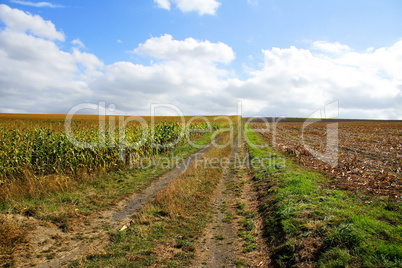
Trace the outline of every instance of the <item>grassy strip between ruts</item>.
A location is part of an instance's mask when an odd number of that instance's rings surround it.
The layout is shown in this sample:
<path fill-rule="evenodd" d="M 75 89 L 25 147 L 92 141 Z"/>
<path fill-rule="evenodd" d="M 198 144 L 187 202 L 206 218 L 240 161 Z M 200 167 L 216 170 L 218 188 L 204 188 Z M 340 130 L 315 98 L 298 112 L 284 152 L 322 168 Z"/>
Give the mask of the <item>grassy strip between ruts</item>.
<path fill-rule="evenodd" d="M 317 172 L 307 170 L 266 145 L 267 141 L 249 128 L 247 134 L 249 142 L 248 146 L 257 189 L 259 189 L 259 197 L 262 203 L 262 212 L 265 219 L 265 226 L 266 236 L 270 238 L 274 252 L 272 259 L 277 267 L 402 267 L 402 215 L 400 206 L 387 198 L 371 196 L 345 191 L 330 189 L 330 179 Z"/>
<path fill-rule="evenodd" d="M 201 234 L 202 230 L 209 219 L 210 209 L 209 202 L 214 189 L 221 178 L 224 166 L 216 162 L 221 159 L 228 159 L 231 149 L 229 145 L 223 148 L 215 147 L 188 167 L 186 171 L 176 178 L 164 189 L 159 192 L 154 200 L 145 206 L 140 213 L 134 215 L 131 225 L 126 229 L 111 233 L 112 242 L 104 253 L 90 256 L 85 260 L 75 262 L 72 266 L 83 267 L 146 267 L 150 266 L 159 267 L 186 267 L 190 262 L 194 254 L 194 242 Z M 221 142 L 224 144 L 228 143 L 229 135 L 225 135 Z"/>
<path fill-rule="evenodd" d="M 56 180 L 55 183 L 66 184 L 57 187 L 63 189 L 54 192 L 50 192 L 46 195 L 16 199 L 0 203 L 0 212 L 4 214 L 9 213 L 15 213 L 33 217 L 40 220 L 49 221 L 55 224 L 65 231 L 70 229 L 79 215 L 89 215 L 97 211 L 102 210 L 134 192 L 146 187 L 150 182 L 174 166 L 177 162 L 199 150 L 197 147 L 205 146 L 210 142 L 213 135 L 209 134 L 194 142 L 195 146 L 188 144 L 177 148 L 168 154 L 162 154 L 152 159 L 148 159 L 149 165 L 144 163 L 143 168 L 137 168 L 102 174 L 85 178 L 73 185 L 69 183 L 71 181 L 53 177 L 48 179 Z M 0 266 L 9 261 L 5 256 L 11 256 L 14 248 L 18 244 L 24 241 L 24 237 L 30 227 L 25 224 L 8 217 L 0 215 Z"/>

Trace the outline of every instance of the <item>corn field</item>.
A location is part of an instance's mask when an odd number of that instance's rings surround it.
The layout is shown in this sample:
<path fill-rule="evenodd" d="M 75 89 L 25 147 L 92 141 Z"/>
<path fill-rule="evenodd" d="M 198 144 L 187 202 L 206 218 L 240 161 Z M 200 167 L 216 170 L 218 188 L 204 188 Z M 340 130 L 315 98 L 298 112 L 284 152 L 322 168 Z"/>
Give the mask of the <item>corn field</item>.
<path fill-rule="evenodd" d="M 102 125 L 96 120 L 76 120 L 71 122 L 69 131 L 66 131 L 65 122 L 60 120 L 51 121 L 26 119 L 27 120 L 11 120 L 1 119 L 0 124 L 0 182 L 15 180 L 20 178 L 27 174 L 32 174 L 40 176 L 55 174 L 74 176 L 84 173 L 90 174 L 99 170 L 110 171 L 128 168 L 132 166 L 136 160 L 168 152 L 186 143 L 190 140 L 195 140 L 210 132 L 220 128 L 220 123 L 197 122 L 188 124 L 183 124 L 173 121 L 161 121 L 154 124 L 143 126 L 137 122 L 130 122 L 124 126 L 106 121 Z"/>

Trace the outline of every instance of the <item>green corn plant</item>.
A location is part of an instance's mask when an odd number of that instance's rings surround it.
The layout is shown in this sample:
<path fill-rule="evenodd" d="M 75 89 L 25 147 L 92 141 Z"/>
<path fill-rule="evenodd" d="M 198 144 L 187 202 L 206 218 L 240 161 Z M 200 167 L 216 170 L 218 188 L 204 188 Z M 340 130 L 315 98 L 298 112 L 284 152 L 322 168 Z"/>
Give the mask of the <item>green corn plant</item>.
<path fill-rule="evenodd" d="M 137 161 L 142 158 L 150 158 L 160 154 L 168 152 L 179 146 L 183 145 L 189 139 L 193 140 L 202 137 L 206 133 L 222 127 L 217 123 L 193 123 L 185 125 L 172 121 L 163 121 L 155 123 L 153 127 L 143 128 L 137 123 L 128 124 L 122 131 L 118 125 L 106 125 L 107 130 L 104 136 L 100 135 L 97 121 L 73 121 L 72 126 L 72 132 L 75 138 L 81 142 L 94 143 L 100 145 L 89 148 L 83 148 L 75 146 L 70 142 L 64 131 L 63 121 L 23 120 L 2 120 L 0 124 L 0 181 L 17 179 L 22 177 L 27 170 L 38 176 L 42 176 L 54 174 L 77 176 L 82 172 L 93 173 L 101 169 L 109 171 L 131 167 L 133 161 Z M 129 161 L 121 161 L 121 154 L 123 150 Z"/>

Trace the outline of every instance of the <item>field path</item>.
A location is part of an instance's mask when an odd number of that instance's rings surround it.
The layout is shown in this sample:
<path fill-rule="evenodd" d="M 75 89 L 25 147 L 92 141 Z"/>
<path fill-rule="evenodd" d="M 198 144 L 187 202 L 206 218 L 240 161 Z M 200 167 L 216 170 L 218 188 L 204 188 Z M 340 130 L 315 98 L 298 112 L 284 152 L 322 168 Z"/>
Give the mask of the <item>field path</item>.
<path fill-rule="evenodd" d="M 212 268 L 223 267 L 235 267 L 233 264 L 239 254 L 238 249 L 239 247 L 237 239 L 237 229 L 233 222 L 224 220 L 229 218 L 227 208 L 228 196 L 226 192 L 227 190 L 225 182 L 232 179 L 229 173 L 228 167 L 224 172 L 223 176 L 214 192 L 212 202 L 214 215 L 211 221 L 206 227 L 204 236 L 197 246 L 197 256 L 194 261 L 192 267 L 208 267 Z M 232 148 L 231 157 L 232 159 L 237 151 L 237 143 Z"/>
<path fill-rule="evenodd" d="M 211 221 L 204 230 L 204 235 L 197 244 L 196 256 L 191 266 L 192 268 L 205 267 L 211 268 L 234 267 L 268 267 L 270 263 L 268 249 L 262 235 L 262 220 L 258 213 L 258 207 L 257 194 L 252 186 L 251 177 L 248 173 L 244 172 L 241 175 L 238 169 L 247 170 L 247 167 L 241 165 L 240 161 L 244 160 L 245 154 L 244 149 L 237 138 L 235 143 L 232 148 L 231 155 L 231 165 L 224 172 L 223 176 L 214 192 L 212 201 L 213 209 L 213 217 Z M 239 203 L 244 203 L 250 211 L 255 213 L 254 219 L 255 227 L 252 234 L 255 238 L 255 249 L 245 253 L 244 243 L 246 242 L 238 234 L 243 230 L 239 222 L 244 218 L 239 216 L 237 207 Z"/>
<path fill-rule="evenodd" d="M 30 216 L 27 220 L 33 226 L 37 227 L 27 235 L 27 243 L 15 251 L 15 267 L 63 267 L 67 263 L 74 260 L 78 260 L 82 257 L 96 253 L 102 252 L 110 240 L 109 232 L 115 230 L 120 230 L 126 228 L 130 223 L 130 216 L 138 212 L 148 202 L 154 198 L 157 192 L 167 186 L 172 180 L 185 171 L 188 166 L 210 150 L 213 146 L 213 142 L 197 152 L 186 158 L 177 166 L 153 181 L 148 187 L 141 191 L 133 194 L 121 201 L 111 209 L 86 217 L 75 225 L 73 230 L 64 233 L 60 228 L 52 224 L 39 222 Z"/>

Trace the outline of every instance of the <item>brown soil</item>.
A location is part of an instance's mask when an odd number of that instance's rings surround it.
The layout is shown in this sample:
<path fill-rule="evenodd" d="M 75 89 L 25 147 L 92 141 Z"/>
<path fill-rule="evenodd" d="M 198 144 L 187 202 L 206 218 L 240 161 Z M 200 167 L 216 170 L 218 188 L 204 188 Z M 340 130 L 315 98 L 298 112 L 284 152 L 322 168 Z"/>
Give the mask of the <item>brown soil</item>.
<path fill-rule="evenodd" d="M 338 150 L 327 150 L 328 123 L 322 122 L 312 124 L 302 131 L 303 123 L 277 123 L 276 132 L 272 131 L 272 125 L 260 123 L 253 123 L 253 127 L 264 130 L 263 136 L 267 142 L 284 152 L 295 157 L 299 162 L 305 166 L 313 168 L 333 178 L 330 185 L 334 188 L 353 191 L 357 190 L 372 194 L 389 196 L 396 199 L 402 200 L 402 122 L 339 122 L 336 126 L 338 133 Z M 305 145 L 322 154 L 327 153 L 330 158 L 337 160 L 336 166 L 329 165 L 327 161 L 322 161 L 312 154 Z"/>

